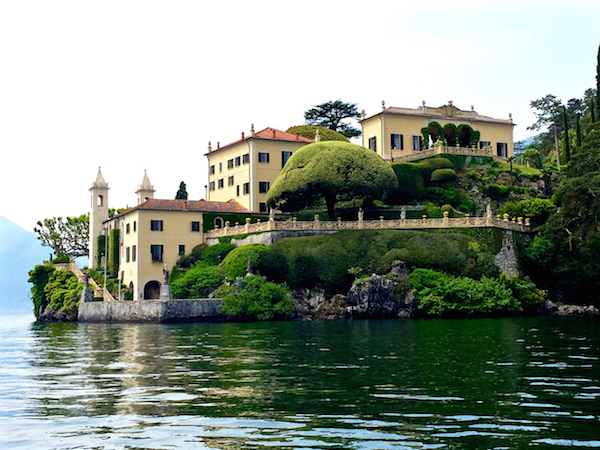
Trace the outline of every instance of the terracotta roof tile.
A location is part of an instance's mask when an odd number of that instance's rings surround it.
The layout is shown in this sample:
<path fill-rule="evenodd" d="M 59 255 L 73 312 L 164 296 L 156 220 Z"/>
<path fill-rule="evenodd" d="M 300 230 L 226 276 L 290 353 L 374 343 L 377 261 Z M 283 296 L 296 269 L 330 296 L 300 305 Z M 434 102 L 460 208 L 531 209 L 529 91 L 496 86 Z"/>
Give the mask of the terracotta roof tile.
<path fill-rule="evenodd" d="M 313 143 L 316 141 L 296 134 L 289 133 L 269 127 L 266 128 L 254 134 L 256 135 L 254 136 L 249 135 L 213 150 L 205 155 L 211 154 L 226 148 L 232 145 L 251 139 L 258 139 L 275 140 L 293 142 Z"/>
<path fill-rule="evenodd" d="M 250 211 L 232 199 L 226 202 L 207 201 L 201 200 L 197 201 L 189 200 L 177 200 L 151 199 L 143 203 L 127 210 L 121 213 L 121 215 L 137 210 L 173 211 L 208 212 L 231 213 L 245 213 L 250 214 Z"/>

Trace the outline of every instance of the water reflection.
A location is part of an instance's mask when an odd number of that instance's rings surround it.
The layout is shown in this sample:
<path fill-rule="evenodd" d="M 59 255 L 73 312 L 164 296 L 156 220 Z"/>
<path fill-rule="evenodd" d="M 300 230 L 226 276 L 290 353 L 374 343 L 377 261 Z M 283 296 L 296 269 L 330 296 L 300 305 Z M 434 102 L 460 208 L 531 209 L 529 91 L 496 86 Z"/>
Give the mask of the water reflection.
<path fill-rule="evenodd" d="M 0 448 L 44 447 L 50 438 L 53 448 L 291 448 L 509 448 L 575 446 L 599 447 L 600 387 L 598 321 L 578 318 L 536 318 L 532 319 L 467 320 L 292 322 L 245 324 L 120 325 L 80 324 L 33 324 L 0 331 L 5 346 L 0 353 L 0 415 L 10 432 L 7 438 L 0 437 Z"/>

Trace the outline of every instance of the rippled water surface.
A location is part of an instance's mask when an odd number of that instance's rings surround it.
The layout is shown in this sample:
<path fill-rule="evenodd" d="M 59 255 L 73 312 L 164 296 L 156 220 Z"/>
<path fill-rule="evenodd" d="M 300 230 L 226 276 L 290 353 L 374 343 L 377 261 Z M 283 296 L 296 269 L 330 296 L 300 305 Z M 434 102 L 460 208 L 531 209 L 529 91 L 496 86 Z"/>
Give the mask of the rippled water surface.
<path fill-rule="evenodd" d="M 31 317 L 3 317 L 0 322 L 0 448 L 73 449 L 422 449 L 600 448 L 600 320 L 569 317 L 465 320 L 288 322 L 243 324 L 112 325 L 90 324 L 33 324 Z"/>

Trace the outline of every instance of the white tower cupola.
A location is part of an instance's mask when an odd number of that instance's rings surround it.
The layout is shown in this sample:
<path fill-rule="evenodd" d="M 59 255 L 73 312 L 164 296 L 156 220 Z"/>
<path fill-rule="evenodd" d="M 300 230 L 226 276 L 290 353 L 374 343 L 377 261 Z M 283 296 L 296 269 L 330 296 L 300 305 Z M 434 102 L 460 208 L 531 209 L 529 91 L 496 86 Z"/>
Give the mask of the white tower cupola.
<path fill-rule="evenodd" d="M 144 175 L 143 179 L 142 184 L 138 186 L 136 193 L 137 197 L 138 205 L 143 203 L 150 199 L 154 199 L 154 194 L 155 190 L 148 177 L 146 171 L 144 171 Z"/>

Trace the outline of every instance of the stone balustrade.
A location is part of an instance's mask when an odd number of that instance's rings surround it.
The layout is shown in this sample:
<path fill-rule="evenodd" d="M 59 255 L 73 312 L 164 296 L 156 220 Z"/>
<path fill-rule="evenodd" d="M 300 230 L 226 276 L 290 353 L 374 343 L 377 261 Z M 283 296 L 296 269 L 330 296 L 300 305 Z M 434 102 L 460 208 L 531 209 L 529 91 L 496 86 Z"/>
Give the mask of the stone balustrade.
<path fill-rule="evenodd" d="M 410 162 L 427 158 L 442 154 L 448 154 L 468 156 L 491 157 L 498 161 L 504 161 L 504 158 L 498 157 L 494 152 L 492 147 L 482 149 L 461 147 L 454 147 L 437 145 L 433 147 L 422 151 L 418 151 L 405 155 L 392 157 L 392 162 Z"/>
<path fill-rule="evenodd" d="M 354 221 L 321 221 L 316 214 L 314 221 L 299 221 L 295 220 L 281 221 L 270 220 L 263 222 L 250 223 L 249 219 L 243 224 L 230 225 L 226 223 L 224 227 L 211 230 L 205 233 L 206 239 L 251 234 L 272 231 L 296 231 L 315 230 L 334 231 L 368 229 L 376 230 L 385 229 L 410 229 L 414 230 L 423 229 L 466 228 L 488 228 L 493 227 L 508 230 L 523 232 L 530 232 L 530 226 L 529 219 L 520 218 L 511 220 L 507 216 L 501 219 L 489 216 L 483 217 L 450 218 L 446 213 L 443 218 L 401 219 L 358 220 Z"/>

